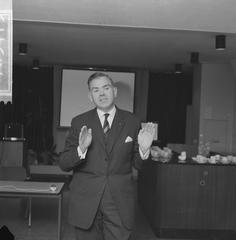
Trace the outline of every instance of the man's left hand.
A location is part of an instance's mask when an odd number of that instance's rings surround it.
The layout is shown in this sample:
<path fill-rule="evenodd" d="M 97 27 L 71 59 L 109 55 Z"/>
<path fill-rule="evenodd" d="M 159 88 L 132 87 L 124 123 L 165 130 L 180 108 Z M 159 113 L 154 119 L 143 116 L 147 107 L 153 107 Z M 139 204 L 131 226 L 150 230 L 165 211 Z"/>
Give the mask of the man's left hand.
<path fill-rule="evenodd" d="M 139 131 L 138 138 L 138 143 L 140 148 L 144 155 L 148 150 L 149 150 L 152 144 L 154 138 L 155 132 L 155 126 L 154 124 L 149 122 Z"/>

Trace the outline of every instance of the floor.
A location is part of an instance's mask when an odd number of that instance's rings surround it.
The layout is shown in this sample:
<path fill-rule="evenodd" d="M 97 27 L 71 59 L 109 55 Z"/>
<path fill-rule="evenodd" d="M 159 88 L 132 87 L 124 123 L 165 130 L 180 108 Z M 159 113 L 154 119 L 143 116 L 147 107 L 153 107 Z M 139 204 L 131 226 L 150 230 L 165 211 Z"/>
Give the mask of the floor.
<path fill-rule="evenodd" d="M 33 199 L 32 204 L 32 224 L 31 228 L 28 228 L 27 221 L 25 217 L 26 199 L 14 198 L 0 198 L 0 228 L 5 225 L 15 237 L 15 240 L 57 240 L 57 201 L 54 199 L 37 198 Z M 137 221 L 134 233 L 132 240 L 165 240 L 162 238 L 157 238 L 154 234 L 140 209 L 138 213 Z M 74 240 L 74 236 L 73 229 L 66 221 L 67 212 L 68 192 L 69 191 L 65 190 L 63 196 L 63 205 L 62 240 Z M 0 239 L 3 240 L 9 240 L 7 239 Z M 173 240 L 169 238 L 168 238 L 168 240 Z"/>
<path fill-rule="evenodd" d="M 29 229 L 27 223 L 27 218 L 25 218 L 26 199 L 16 198 L 0 198 L 0 228 L 5 225 L 15 237 L 15 240 L 57 240 L 57 199 L 39 198 L 34 198 L 32 202 L 32 225 Z M 133 239 L 138 240 L 144 239 L 147 240 L 155 240 L 157 239 L 147 223 L 143 217 L 140 212 L 138 219 L 139 225 L 137 226 L 137 230 L 135 231 Z M 63 206 L 62 229 L 62 240 L 74 240 L 73 228 L 67 223 L 66 219 L 67 213 L 68 191 L 64 191 L 63 198 Z"/>

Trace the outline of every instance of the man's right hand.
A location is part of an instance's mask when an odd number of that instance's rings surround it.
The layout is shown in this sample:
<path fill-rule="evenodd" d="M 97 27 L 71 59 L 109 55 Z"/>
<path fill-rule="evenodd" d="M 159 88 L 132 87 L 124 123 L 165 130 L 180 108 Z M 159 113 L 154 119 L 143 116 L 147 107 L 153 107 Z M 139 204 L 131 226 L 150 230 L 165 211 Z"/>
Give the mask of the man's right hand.
<path fill-rule="evenodd" d="M 87 126 L 83 126 L 81 129 L 79 137 L 79 143 L 80 151 L 81 149 L 82 153 L 84 153 L 90 145 L 92 141 L 92 131 L 90 127 L 88 130 Z"/>

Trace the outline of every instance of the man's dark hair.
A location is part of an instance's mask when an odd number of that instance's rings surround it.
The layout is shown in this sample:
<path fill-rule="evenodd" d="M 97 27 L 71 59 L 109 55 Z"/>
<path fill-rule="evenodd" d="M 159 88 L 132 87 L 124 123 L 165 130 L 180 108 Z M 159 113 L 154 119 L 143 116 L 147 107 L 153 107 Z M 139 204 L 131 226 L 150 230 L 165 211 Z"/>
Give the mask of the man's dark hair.
<path fill-rule="evenodd" d="M 90 90 L 90 85 L 91 81 L 97 78 L 104 77 L 108 78 L 113 86 L 114 84 L 114 83 L 112 79 L 109 75 L 102 72 L 96 72 L 94 73 L 89 77 L 87 83 L 88 83 L 88 87 Z"/>

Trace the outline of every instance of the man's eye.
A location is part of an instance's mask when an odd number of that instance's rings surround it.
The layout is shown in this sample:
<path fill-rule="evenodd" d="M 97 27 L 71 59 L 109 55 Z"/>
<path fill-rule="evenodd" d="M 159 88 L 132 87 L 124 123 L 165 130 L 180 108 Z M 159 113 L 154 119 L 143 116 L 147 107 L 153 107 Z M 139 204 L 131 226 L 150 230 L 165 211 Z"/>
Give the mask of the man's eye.
<path fill-rule="evenodd" d="M 97 93 L 99 91 L 96 89 L 92 91 L 95 93 Z"/>

